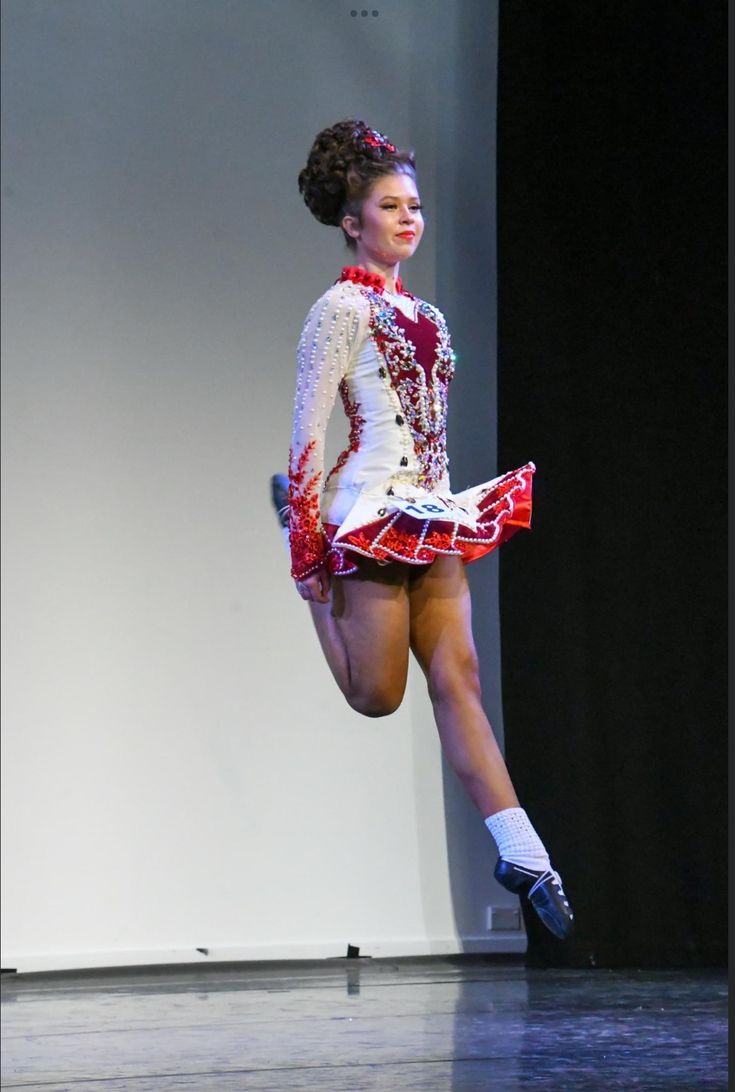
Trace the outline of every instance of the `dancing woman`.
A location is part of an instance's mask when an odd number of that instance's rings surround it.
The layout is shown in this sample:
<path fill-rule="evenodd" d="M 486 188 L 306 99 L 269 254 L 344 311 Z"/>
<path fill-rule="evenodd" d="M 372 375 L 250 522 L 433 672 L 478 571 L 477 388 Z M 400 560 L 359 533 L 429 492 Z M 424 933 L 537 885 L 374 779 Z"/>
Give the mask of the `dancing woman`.
<path fill-rule="evenodd" d="M 342 228 L 352 260 L 309 311 L 297 349 L 298 374 L 288 478 L 277 474 L 272 480 L 273 498 L 290 547 L 292 573 L 299 595 L 307 601 L 321 646 L 335 680 L 351 707 L 369 717 L 395 712 L 405 692 L 410 649 L 424 672 L 443 749 L 495 840 L 500 855 L 493 875 L 507 889 L 527 897 L 542 921 L 559 939 L 570 935 L 574 918 L 559 876 L 517 796 L 481 703 L 477 656 L 472 635 L 470 593 L 463 566 L 494 549 L 519 529 L 530 527 L 533 463 L 456 494 L 451 492 L 445 443 L 447 394 L 455 363 L 445 319 L 438 309 L 403 289 L 399 266 L 416 252 L 424 227 L 413 152 L 397 149 L 387 138 L 361 121 L 345 120 L 318 133 L 298 181 L 306 206 L 321 223 Z M 339 393 L 350 427 L 348 446 L 325 478 L 323 462 L 326 425 Z"/>

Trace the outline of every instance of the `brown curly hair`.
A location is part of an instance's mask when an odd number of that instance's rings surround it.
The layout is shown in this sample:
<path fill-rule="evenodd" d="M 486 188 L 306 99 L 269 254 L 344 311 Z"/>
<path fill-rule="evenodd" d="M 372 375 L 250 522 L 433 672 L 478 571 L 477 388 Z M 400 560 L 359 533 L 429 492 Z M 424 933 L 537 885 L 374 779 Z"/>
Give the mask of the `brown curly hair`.
<path fill-rule="evenodd" d="M 361 208 L 375 181 L 382 176 L 395 173 L 407 173 L 416 176 L 414 151 L 387 147 L 384 139 L 362 121 L 347 119 L 321 131 L 314 140 L 306 165 L 299 173 L 298 186 L 306 205 L 319 222 L 331 226 L 340 226 L 344 215 L 354 216 L 361 223 Z M 356 241 L 342 228 L 346 243 L 352 249 L 356 248 Z"/>

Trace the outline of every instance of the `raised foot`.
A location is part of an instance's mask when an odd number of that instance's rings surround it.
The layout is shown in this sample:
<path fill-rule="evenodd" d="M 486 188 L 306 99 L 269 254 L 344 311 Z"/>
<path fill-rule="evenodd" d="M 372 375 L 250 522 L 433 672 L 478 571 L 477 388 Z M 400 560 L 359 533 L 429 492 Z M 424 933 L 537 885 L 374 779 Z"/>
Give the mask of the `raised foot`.
<path fill-rule="evenodd" d="M 288 488 L 289 484 L 287 476 L 283 474 L 274 474 L 270 479 L 271 500 L 281 527 L 288 527 L 289 517 L 289 511 Z"/>
<path fill-rule="evenodd" d="M 520 895 L 526 896 L 543 924 L 559 939 L 565 939 L 570 936 L 574 928 L 574 916 L 568 900 L 565 894 L 559 874 L 551 869 L 542 872 L 530 870 L 499 857 L 494 872 L 495 879 L 506 889 Z"/>

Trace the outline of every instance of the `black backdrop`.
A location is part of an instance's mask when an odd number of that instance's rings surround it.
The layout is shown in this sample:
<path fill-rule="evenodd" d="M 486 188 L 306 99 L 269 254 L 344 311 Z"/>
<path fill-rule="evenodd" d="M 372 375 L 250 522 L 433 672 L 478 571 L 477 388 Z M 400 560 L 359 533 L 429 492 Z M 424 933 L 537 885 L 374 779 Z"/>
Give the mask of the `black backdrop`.
<path fill-rule="evenodd" d="M 499 558 L 506 755 L 521 801 L 543 836 L 575 906 L 579 928 L 574 943 L 560 944 L 528 915 L 529 963 L 540 965 L 655 966 L 724 963 L 726 956 L 726 554 L 727 226 L 726 165 L 727 7 L 719 2 L 500 0 L 498 134 L 499 467 L 536 461 L 533 530 L 515 537 Z"/>

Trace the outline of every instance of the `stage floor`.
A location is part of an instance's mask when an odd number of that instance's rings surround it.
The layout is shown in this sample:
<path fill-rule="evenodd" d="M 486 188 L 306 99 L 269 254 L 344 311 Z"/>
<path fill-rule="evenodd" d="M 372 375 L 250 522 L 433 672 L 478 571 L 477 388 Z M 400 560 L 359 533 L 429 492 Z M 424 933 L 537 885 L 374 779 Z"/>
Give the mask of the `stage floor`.
<path fill-rule="evenodd" d="M 461 956 L 448 958 L 344 959 L 285 964 L 265 963 L 2 976 L 2 1089 L 158 1092 L 162 1090 L 248 1090 L 344 1092 L 383 1090 L 514 1092 L 523 1089 L 583 1090 L 642 1089 L 690 1092 L 727 1088 L 727 981 L 725 971 L 528 970 L 518 958 Z"/>

